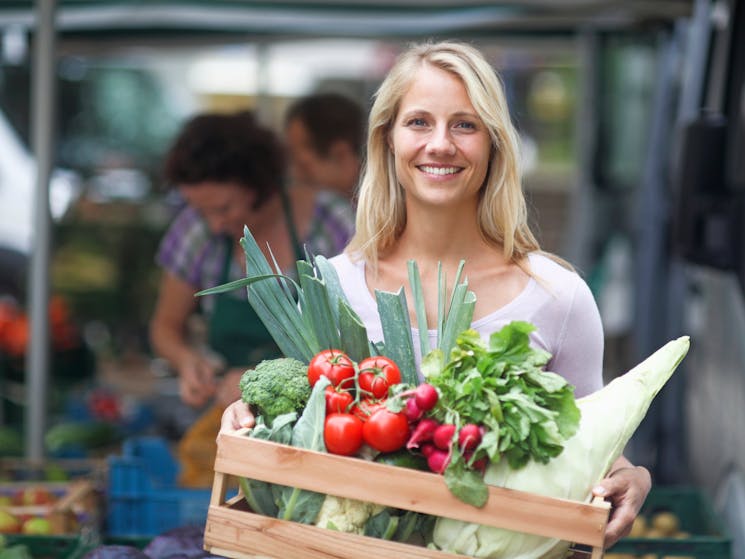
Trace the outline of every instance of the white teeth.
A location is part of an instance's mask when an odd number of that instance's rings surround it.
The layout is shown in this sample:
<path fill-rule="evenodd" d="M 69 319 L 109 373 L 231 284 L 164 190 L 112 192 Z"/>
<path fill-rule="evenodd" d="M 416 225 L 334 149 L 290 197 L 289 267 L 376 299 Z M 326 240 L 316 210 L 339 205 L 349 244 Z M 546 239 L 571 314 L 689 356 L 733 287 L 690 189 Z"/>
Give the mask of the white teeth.
<path fill-rule="evenodd" d="M 441 175 L 448 175 L 457 173 L 460 169 L 456 167 L 441 167 L 421 166 L 420 169 L 425 172 L 430 174 Z"/>

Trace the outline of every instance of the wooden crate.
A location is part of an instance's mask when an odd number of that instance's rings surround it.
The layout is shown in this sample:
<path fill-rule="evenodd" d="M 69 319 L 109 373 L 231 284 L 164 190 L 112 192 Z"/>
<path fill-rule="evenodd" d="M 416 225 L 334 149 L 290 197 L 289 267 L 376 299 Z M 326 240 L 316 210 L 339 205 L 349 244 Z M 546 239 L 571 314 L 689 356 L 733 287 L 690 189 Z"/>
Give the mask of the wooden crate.
<path fill-rule="evenodd" d="M 259 515 L 250 512 L 241 496 L 225 501 L 229 476 L 238 476 L 376 503 L 387 506 L 560 539 L 588 546 L 594 559 L 600 558 L 610 505 L 601 499 L 588 503 L 546 497 L 509 489 L 489 487 L 489 500 L 482 509 L 464 503 L 453 496 L 440 475 L 352 458 L 311 451 L 247 437 L 242 433 L 219 435 L 213 488 L 204 536 L 205 548 L 213 554 L 240 559 L 252 558 L 293 559 L 355 559 L 369 556 L 373 548 L 376 556 L 388 559 L 453 559 L 461 556 L 407 544 L 340 532 Z"/>
<path fill-rule="evenodd" d="M 9 497 L 29 488 L 37 488 L 49 493 L 54 498 L 50 502 L 33 505 L 6 504 L 2 508 L 20 520 L 36 517 L 46 518 L 49 522 L 51 535 L 73 535 L 78 534 L 83 526 L 97 525 L 100 506 L 98 493 L 94 485 L 86 480 L 76 480 L 71 482 L 12 482 L 0 484 L 0 494 Z"/>

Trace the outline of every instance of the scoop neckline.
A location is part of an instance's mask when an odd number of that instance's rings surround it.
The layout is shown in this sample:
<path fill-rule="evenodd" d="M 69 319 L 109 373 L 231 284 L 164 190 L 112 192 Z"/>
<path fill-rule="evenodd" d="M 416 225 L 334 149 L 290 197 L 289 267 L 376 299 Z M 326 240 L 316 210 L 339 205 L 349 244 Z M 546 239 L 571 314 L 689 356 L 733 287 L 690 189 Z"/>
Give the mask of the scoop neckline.
<path fill-rule="evenodd" d="M 472 322 L 471 326 L 477 328 L 498 318 L 509 311 L 516 306 L 535 289 L 537 283 L 534 277 L 530 276 L 524 288 L 511 301 L 499 308 L 487 314 Z M 366 277 L 365 273 L 366 267 L 366 262 L 362 258 L 356 267 L 360 276 L 359 279 L 364 287 L 366 301 L 371 307 L 377 311 L 377 303 L 366 281 Z M 437 329 L 428 329 L 428 334 L 432 335 L 437 333 Z M 527 255 L 532 267 L 533 263 L 533 253 Z M 412 325 L 411 329 L 418 332 L 419 329 Z M 349 255 L 344 255 L 354 264 Z"/>

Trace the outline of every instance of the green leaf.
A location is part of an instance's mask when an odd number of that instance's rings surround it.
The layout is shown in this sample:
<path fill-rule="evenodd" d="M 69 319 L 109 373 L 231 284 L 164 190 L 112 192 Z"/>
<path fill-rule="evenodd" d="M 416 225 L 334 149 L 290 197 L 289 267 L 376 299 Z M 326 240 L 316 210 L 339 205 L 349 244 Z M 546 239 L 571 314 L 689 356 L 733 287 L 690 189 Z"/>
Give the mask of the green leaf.
<path fill-rule="evenodd" d="M 408 268 L 408 274 L 410 286 L 414 300 L 414 305 L 417 321 L 417 326 L 419 333 L 421 355 L 424 356 L 428 354 L 430 350 L 429 341 L 429 335 L 424 297 L 422 289 L 421 280 L 417 264 L 414 260 L 409 260 L 407 264 Z"/>
<path fill-rule="evenodd" d="M 470 324 L 475 304 L 475 296 L 471 296 L 467 297 L 468 291 L 468 287 L 467 282 L 456 285 L 452 293 L 450 308 L 445 319 L 445 324 L 442 339 L 438 341 L 439 348 L 443 351 L 444 355 L 448 356 L 455 343 L 457 337 L 466 327 L 467 329 Z"/>
<path fill-rule="evenodd" d="M 438 261 L 438 281 L 437 286 L 438 306 L 437 329 L 437 334 L 438 346 L 444 334 L 444 330 L 446 310 L 445 307 L 446 303 L 447 283 L 442 268 L 442 263 Z"/>
<path fill-rule="evenodd" d="M 334 313 L 337 325 L 341 326 L 341 319 L 339 314 L 341 301 L 347 302 L 346 297 L 335 269 L 325 257 L 319 255 L 315 257 L 314 262 L 326 287 L 330 303 L 331 308 Z"/>
<path fill-rule="evenodd" d="M 310 397 L 302 414 L 296 423 L 293 429 L 291 442 L 292 446 L 298 447 L 321 452 L 326 452 L 324 440 L 325 402 L 325 388 L 331 383 L 323 376 L 314 384 Z"/>
<path fill-rule="evenodd" d="M 253 512 L 269 516 L 275 517 L 279 510 L 275 501 L 275 491 L 282 487 L 274 488 L 272 484 L 262 481 L 244 478 L 239 478 L 239 484 L 247 502 Z M 265 425 L 263 417 L 259 416 L 257 424 L 248 434 L 253 438 L 272 441 L 282 444 L 289 444 L 292 436 L 292 427 L 297 418 L 297 412 L 278 415 L 270 425 Z"/>
<path fill-rule="evenodd" d="M 300 282 L 304 295 L 302 310 L 303 316 L 307 317 L 318 339 L 319 349 L 331 349 L 340 347 L 339 331 L 331 309 L 329 298 L 322 280 L 301 272 Z"/>
<path fill-rule="evenodd" d="M 298 447 L 322 452 L 326 451 L 323 435 L 325 416 L 325 389 L 330 383 L 325 377 L 321 377 L 314 386 L 305 409 L 293 428 L 291 444 Z M 325 494 L 303 490 L 296 488 L 284 487 L 275 496 L 279 503 L 278 518 L 309 524 L 314 522 L 325 498 Z"/>
<path fill-rule="evenodd" d="M 399 517 L 393 514 L 391 509 L 386 508 L 381 512 L 370 517 L 365 524 L 364 529 L 364 535 L 378 538 L 386 540 L 391 540 L 396 533 L 399 523 Z"/>
<path fill-rule="evenodd" d="M 376 290 L 375 294 L 385 343 L 385 354 L 399 366 L 403 383 L 414 385 L 418 383 L 411 332 L 411 328 L 406 299 L 403 287 L 397 293 Z"/>
<path fill-rule="evenodd" d="M 421 363 L 421 371 L 425 379 L 429 381 L 443 373 L 445 360 L 442 351 L 438 349 L 434 349 L 424 356 Z"/>
<path fill-rule="evenodd" d="M 370 356 L 370 344 L 366 328 L 357 314 L 350 306 L 345 299 L 339 298 L 338 303 L 339 329 L 341 341 L 341 345 L 352 360 L 359 362 Z"/>
<path fill-rule="evenodd" d="M 446 469 L 444 473 L 444 478 L 447 486 L 453 495 L 464 502 L 480 508 L 484 506 L 488 499 L 488 488 L 482 476 L 474 470 L 468 469 L 461 456 L 456 459 L 451 459 L 451 463 Z"/>

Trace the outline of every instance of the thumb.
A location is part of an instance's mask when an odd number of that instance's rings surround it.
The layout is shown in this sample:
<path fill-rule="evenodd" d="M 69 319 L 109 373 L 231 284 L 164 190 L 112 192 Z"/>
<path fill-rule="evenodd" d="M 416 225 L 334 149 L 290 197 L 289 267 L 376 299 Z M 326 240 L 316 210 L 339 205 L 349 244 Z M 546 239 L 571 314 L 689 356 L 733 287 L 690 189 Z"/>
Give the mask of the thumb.
<path fill-rule="evenodd" d="M 598 482 L 593 488 L 592 491 L 593 495 L 598 497 L 607 498 L 624 488 L 625 483 L 622 479 L 615 477 L 606 477 Z"/>

